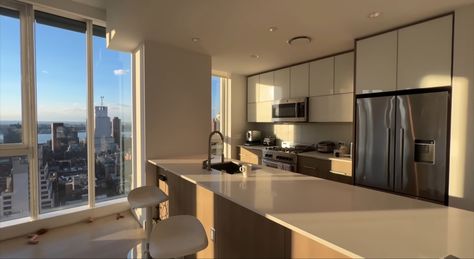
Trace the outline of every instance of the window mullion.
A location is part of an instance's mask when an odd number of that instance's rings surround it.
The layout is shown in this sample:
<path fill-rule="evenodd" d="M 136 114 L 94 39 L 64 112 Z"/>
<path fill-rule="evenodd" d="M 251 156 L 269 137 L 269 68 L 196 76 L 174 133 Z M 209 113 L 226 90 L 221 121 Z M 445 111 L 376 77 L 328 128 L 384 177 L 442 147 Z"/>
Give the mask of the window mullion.
<path fill-rule="evenodd" d="M 91 20 L 86 21 L 86 27 L 87 56 L 86 60 L 87 72 L 87 136 L 87 147 L 88 181 L 88 203 L 91 208 L 95 207 L 95 153 L 94 146 L 95 148 L 94 137 L 95 120 L 94 117 L 94 102 L 93 73 L 93 24 Z"/>
<path fill-rule="evenodd" d="M 24 11 L 22 13 L 21 28 L 22 32 L 22 61 L 23 93 L 23 119 L 25 131 L 25 143 L 29 150 L 29 154 L 30 192 L 30 214 L 32 219 L 37 219 L 39 214 L 39 176 L 39 169 L 37 157 L 37 141 L 36 112 L 35 70 L 34 31 L 34 11 L 32 5 L 25 5 Z"/>

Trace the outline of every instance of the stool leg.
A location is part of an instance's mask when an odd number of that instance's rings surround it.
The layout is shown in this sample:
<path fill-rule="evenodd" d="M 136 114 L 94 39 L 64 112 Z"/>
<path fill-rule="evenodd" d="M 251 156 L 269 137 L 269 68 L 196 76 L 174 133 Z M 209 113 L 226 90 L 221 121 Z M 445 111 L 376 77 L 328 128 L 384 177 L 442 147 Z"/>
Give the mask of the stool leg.
<path fill-rule="evenodd" d="M 153 226 L 153 208 L 151 207 L 147 207 L 146 210 L 146 221 L 145 225 L 146 239 L 146 248 L 145 254 L 146 252 L 146 258 L 151 258 L 150 254 L 149 253 L 149 245 L 150 237 L 152 232 Z"/>

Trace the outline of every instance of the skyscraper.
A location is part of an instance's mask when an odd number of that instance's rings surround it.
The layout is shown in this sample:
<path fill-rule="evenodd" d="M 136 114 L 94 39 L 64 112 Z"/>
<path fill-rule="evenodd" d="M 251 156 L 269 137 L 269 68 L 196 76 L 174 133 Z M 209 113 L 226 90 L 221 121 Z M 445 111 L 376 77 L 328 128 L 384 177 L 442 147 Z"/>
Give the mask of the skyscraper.
<path fill-rule="evenodd" d="M 114 138 L 112 136 L 112 124 L 109 116 L 108 115 L 108 107 L 103 105 L 103 96 L 102 99 L 101 106 L 95 106 L 95 148 L 96 152 L 103 152 L 109 150 L 115 150 L 114 142 Z"/>
<path fill-rule="evenodd" d="M 120 145 L 121 133 L 121 121 L 118 117 L 114 117 L 112 121 L 113 136 L 115 143 Z"/>

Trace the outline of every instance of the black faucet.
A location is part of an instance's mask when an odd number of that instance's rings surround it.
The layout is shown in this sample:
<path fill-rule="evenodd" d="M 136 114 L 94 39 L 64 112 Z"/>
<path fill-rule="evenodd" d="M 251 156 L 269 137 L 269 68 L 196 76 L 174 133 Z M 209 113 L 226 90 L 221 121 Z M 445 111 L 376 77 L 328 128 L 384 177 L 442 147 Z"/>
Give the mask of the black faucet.
<path fill-rule="evenodd" d="M 219 131 L 214 131 L 209 134 L 208 152 L 207 169 L 208 170 L 210 171 L 211 169 L 211 141 L 212 137 L 214 134 L 218 134 L 220 137 L 223 145 L 224 143 L 224 138 L 223 134 Z M 222 152 L 221 159 L 221 163 L 225 162 L 224 161 L 224 152 Z"/>

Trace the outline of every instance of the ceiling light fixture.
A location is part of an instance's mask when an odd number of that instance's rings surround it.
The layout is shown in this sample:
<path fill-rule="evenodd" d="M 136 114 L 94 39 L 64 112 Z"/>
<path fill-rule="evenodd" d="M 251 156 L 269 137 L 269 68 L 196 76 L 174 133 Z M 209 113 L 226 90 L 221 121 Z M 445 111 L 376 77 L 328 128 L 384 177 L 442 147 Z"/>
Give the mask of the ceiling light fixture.
<path fill-rule="evenodd" d="M 273 26 L 268 29 L 270 33 L 271 32 L 276 32 L 274 31 L 278 30 L 278 28 L 274 26 Z"/>
<path fill-rule="evenodd" d="M 250 57 L 256 59 L 260 58 L 260 56 L 256 54 L 251 54 Z"/>
<path fill-rule="evenodd" d="M 302 45 L 311 43 L 312 39 L 308 36 L 297 36 L 288 40 L 287 43 L 290 45 Z"/>
<path fill-rule="evenodd" d="M 375 18 L 379 17 L 382 13 L 377 11 L 373 11 L 375 12 L 372 12 L 368 14 L 368 18 L 372 19 Z"/>
<path fill-rule="evenodd" d="M 200 38 L 196 37 L 193 37 L 192 40 L 192 42 L 196 43 L 200 41 Z"/>

